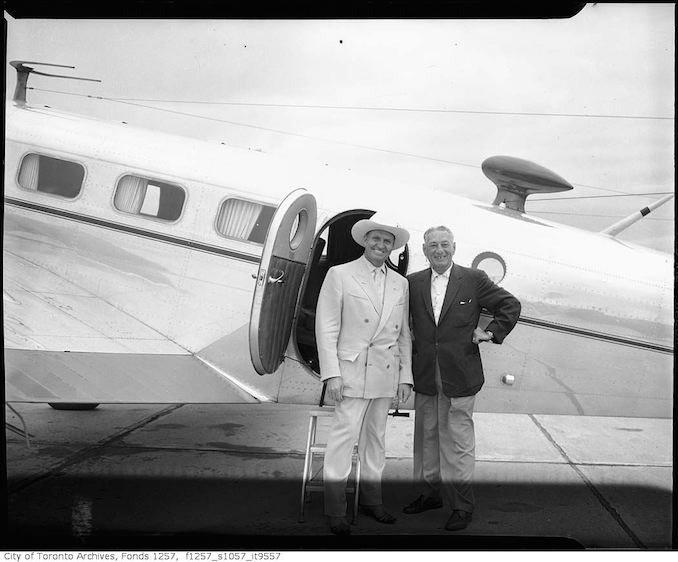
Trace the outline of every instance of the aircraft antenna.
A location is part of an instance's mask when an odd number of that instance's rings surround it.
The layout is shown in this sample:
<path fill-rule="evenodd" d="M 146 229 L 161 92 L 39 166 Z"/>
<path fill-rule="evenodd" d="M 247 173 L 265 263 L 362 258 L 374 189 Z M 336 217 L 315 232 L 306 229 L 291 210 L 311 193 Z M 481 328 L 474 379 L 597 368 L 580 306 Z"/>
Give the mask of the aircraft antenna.
<path fill-rule="evenodd" d="M 102 80 L 79 77 L 46 73 L 35 70 L 33 67 L 25 65 L 39 65 L 74 69 L 74 66 L 47 63 L 24 61 L 10 61 L 9 64 L 14 67 L 17 72 L 17 82 L 13 98 L 13 102 L 22 107 L 26 105 L 26 94 L 28 78 L 31 73 L 44 76 L 64 78 L 68 79 L 95 82 L 100 82 Z"/>
<path fill-rule="evenodd" d="M 651 212 L 665 203 L 674 197 L 674 194 L 669 194 L 639 210 L 601 231 L 602 234 L 606 234 L 610 236 L 615 236 L 646 216 Z"/>
<path fill-rule="evenodd" d="M 505 208 L 523 213 L 525 212 L 525 201 L 528 195 L 535 193 L 551 193 L 572 190 L 573 186 L 564 179 L 553 172 L 539 165 L 529 161 L 509 156 L 492 156 L 483 161 L 481 167 L 483 172 L 497 187 L 497 193 L 493 205 L 498 206 L 503 205 Z"/>

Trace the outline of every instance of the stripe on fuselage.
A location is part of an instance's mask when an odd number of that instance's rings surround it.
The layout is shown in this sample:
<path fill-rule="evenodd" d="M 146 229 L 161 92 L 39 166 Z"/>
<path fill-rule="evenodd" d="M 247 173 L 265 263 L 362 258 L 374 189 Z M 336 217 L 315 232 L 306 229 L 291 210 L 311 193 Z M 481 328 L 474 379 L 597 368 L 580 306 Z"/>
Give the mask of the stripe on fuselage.
<path fill-rule="evenodd" d="M 65 219 L 109 229 L 185 247 L 191 249 L 215 254 L 252 263 L 260 263 L 260 256 L 243 253 L 192 240 L 155 232 L 148 230 L 69 211 L 9 197 L 5 197 L 5 203 L 18 207 L 59 217 Z"/>

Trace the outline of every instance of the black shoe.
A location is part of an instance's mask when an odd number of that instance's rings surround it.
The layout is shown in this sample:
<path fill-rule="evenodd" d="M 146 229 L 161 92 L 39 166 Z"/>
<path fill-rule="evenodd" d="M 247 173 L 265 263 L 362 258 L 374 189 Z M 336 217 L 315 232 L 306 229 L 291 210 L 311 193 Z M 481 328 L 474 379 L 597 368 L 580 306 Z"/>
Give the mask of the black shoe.
<path fill-rule="evenodd" d="M 333 534 L 338 535 L 348 535 L 352 532 L 349 524 L 344 517 L 329 517 L 330 530 Z"/>
<path fill-rule="evenodd" d="M 420 495 L 415 501 L 403 508 L 403 512 L 407 514 L 417 514 L 429 510 L 441 508 L 443 504 L 441 498 L 427 497 Z"/>
<path fill-rule="evenodd" d="M 389 513 L 385 511 L 382 505 L 371 506 L 367 506 L 359 505 L 359 511 L 364 514 L 372 518 L 378 522 L 384 524 L 394 524 L 397 520 L 394 516 Z"/>
<path fill-rule="evenodd" d="M 454 510 L 445 525 L 445 529 L 449 531 L 456 531 L 465 529 L 471 523 L 472 519 L 472 513 L 460 510 Z"/>

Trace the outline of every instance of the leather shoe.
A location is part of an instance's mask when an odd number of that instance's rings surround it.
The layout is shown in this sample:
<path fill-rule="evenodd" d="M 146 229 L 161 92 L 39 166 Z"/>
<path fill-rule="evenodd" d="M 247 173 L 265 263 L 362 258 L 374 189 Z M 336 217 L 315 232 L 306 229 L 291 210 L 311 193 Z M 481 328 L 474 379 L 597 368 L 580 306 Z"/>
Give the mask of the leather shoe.
<path fill-rule="evenodd" d="M 424 495 L 420 495 L 415 501 L 403 508 L 403 512 L 407 514 L 417 514 L 429 510 L 441 508 L 443 504 L 442 500 L 440 498 L 430 497 L 425 497 Z"/>
<path fill-rule="evenodd" d="M 445 525 L 445 529 L 449 531 L 456 531 L 464 529 L 471 523 L 472 519 L 472 513 L 460 510 L 454 510 Z"/>
<path fill-rule="evenodd" d="M 363 506 L 359 506 L 359 511 L 364 514 L 370 517 L 380 523 L 387 524 L 394 524 L 397 520 L 394 516 L 389 513 L 385 511 L 382 505 L 370 506 Z"/>
<path fill-rule="evenodd" d="M 348 535 L 352 532 L 350 526 L 345 517 L 329 517 L 330 530 L 333 534 L 338 535 Z"/>

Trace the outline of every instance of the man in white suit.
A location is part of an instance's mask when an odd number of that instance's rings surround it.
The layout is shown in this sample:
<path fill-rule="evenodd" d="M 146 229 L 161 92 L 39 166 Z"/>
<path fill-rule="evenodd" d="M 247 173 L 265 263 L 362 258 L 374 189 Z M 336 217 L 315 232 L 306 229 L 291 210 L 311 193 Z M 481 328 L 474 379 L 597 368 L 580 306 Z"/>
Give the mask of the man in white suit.
<path fill-rule="evenodd" d="M 407 280 L 384 265 L 391 252 L 407 243 L 410 234 L 403 228 L 383 222 L 375 215 L 371 220 L 363 219 L 354 224 L 351 232 L 354 240 L 365 248 L 364 254 L 357 260 L 331 268 L 324 281 L 319 297 L 316 314 L 316 333 L 322 381 L 326 382 L 326 396 L 336 403 L 325 455 L 324 470 L 325 513 L 329 519 L 330 529 L 334 534 L 343 535 L 351 533 L 346 517 L 346 483 L 350 473 L 353 448 L 357 440 L 361 466 L 360 504 L 362 512 L 382 523 L 394 523 L 396 519 L 383 508 L 381 490 L 381 478 L 385 464 L 385 433 L 388 411 L 394 399 L 404 402 L 409 397 L 413 383 L 411 368 L 411 341 L 409 329 L 409 297 Z"/>

